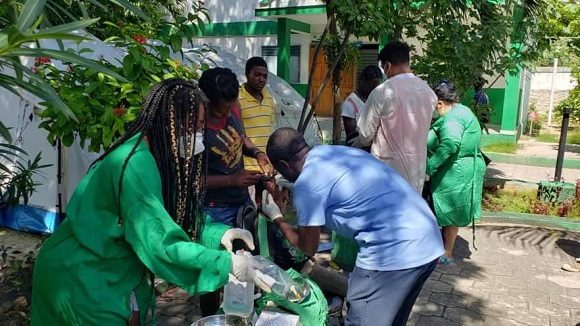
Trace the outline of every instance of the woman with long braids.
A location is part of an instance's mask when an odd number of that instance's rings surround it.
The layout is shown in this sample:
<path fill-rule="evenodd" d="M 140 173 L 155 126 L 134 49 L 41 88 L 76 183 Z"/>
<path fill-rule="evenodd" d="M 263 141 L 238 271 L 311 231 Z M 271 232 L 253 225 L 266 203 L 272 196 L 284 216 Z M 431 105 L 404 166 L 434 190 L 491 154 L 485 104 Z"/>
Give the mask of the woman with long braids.
<path fill-rule="evenodd" d="M 32 302 L 32 325 L 132 325 L 146 324 L 148 318 L 154 318 L 154 312 L 147 314 L 155 304 L 155 293 L 150 282 L 152 275 L 156 275 L 192 293 L 203 293 L 217 290 L 227 283 L 230 272 L 242 281 L 252 279 L 260 286 L 250 259 L 242 256 L 235 256 L 221 248 L 231 249 L 233 239 L 241 239 L 251 248 L 254 242 L 249 232 L 215 223 L 205 218 L 201 211 L 205 189 L 202 135 L 204 116 L 203 94 L 194 83 L 178 79 L 170 79 L 162 82 L 154 87 L 145 101 L 137 119 L 120 139 L 95 162 L 77 188 L 67 210 L 67 218 L 43 246 L 38 254 L 34 272 Z"/>

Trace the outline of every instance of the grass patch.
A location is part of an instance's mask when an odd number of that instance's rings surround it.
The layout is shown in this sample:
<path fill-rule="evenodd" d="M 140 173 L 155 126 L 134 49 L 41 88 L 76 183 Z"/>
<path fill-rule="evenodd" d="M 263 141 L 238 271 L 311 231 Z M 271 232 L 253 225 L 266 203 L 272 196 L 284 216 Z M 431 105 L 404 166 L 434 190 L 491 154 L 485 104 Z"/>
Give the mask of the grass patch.
<path fill-rule="evenodd" d="M 559 141 L 559 135 L 554 134 L 542 133 L 537 137 L 535 137 L 536 140 L 540 142 L 554 143 L 558 143 Z"/>
<path fill-rule="evenodd" d="M 560 134 L 556 134 L 542 133 L 537 137 L 533 137 L 538 141 L 542 142 L 555 143 L 559 143 Z M 566 144 L 571 144 L 580 145 L 580 131 L 576 130 L 573 130 L 568 132 Z"/>
<path fill-rule="evenodd" d="M 495 143 L 487 145 L 486 145 L 481 149 L 485 152 L 504 153 L 511 154 L 515 154 L 517 149 L 517 145 L 515 143 L 509 142 L 501 142 L 499 143 Z"/>
<path fill-rule="evenodd" d="M 580 201 L 578 199 L 559 204 L 553 205 L 537 200 L 536 198 L 537 190 L 531 190 L 520 191 L 512 190 L 485 190 L 482 205 L 483 210 L 495 212 L 510 212 L 536 214 L 566 217 L 580 219 Z"/>

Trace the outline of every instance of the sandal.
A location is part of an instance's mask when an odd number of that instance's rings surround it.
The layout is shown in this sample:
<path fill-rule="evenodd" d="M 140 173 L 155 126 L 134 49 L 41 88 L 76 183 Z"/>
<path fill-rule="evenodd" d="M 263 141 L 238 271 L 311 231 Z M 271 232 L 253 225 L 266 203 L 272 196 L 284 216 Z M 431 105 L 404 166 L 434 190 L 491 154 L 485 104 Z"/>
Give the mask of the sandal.
<path fill-rule="evenodd" d="M 580 272 L 580 261 L 579 263 L 577 259 L 574 265 L 575 266 L 569 265 L 571 264 L 566 264 L 562 265 L 561 269 L 568 272 Z"/>
<path fill-rule="evenodd" d="M 439 259 L 438 263 L 442 265 L 455 265 L 455 263 L 454 259 L 446 256 L 441 256 Z"/>

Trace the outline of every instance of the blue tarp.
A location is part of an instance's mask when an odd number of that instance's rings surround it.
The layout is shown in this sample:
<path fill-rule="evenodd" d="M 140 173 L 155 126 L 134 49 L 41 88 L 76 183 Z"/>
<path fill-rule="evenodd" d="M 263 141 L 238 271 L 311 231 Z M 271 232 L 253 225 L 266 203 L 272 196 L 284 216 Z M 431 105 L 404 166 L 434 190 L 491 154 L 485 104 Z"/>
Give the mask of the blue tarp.
<path fill-rule="evenodd" d="M 26 232 L 48 234 L 52 234 L 61 222 L 59 214 L 41 208 L 24 205 L 19 205 L 15 206 L 7 206 L 0 208 L 0 227 L 4 227 Z"/>

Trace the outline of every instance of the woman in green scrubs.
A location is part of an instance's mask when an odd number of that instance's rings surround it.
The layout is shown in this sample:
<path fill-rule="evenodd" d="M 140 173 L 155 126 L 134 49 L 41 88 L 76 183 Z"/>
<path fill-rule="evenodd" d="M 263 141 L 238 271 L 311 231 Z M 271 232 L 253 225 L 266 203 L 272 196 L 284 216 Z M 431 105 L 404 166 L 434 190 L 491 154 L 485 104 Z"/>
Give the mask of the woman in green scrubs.
<path fill-rule="evenodd" d="M 251 249 L 254 243 L 248 232 L 212 222 L 201 213 L 205 188 L 205 161 L 201 153 L 204 121 L 203 94 L 195 84 L 184 80 L 173 79 L 162 82 L 153 88 L 145 101 L 137 119 L 129 128 L 126 134 L 98 159 L 78 186 L 67 208 L 67 217 L 58 229 L 45 243 L 38 254 L 34 270 L 31 325 L 142 325 L 151 323 L 154 314 L 148 313 L 155 304 L 155 293 L 149 281 L 154 274 L 194 294 L 205 293 L 221 288 L 228 280 L 228 273 L 232 273 L 241 281 L 253 280 L 260 286 L 251 259 L 244 256 L 235 256 L 221 248 L 231 249 L 233 239 L 244 240 Z"/>
<path fill-rule="evenodd" d="M 433 88 L 438 98 L 436 110 L 440 117 L 433 123 L 428 139 L 428 145 L 429 156 L 427 164 L 427 173 L 430 177 L 430 185 L 433 197 L 433 202 L 435 213 L 438 223 L 442 228 L 445 251 L 445 255 L 440 258 L 440 264 L 454 264 L 452 253 L 459 227 L 466 226 L 478 219 L 481 211 L 481 207 L 483 184 L 486 167 L 480 148 L 481 134 L 481 129 L 477 118 L 469 108 L 458 103 L 458 94 L 452 82 L 444 81 Z"/>

